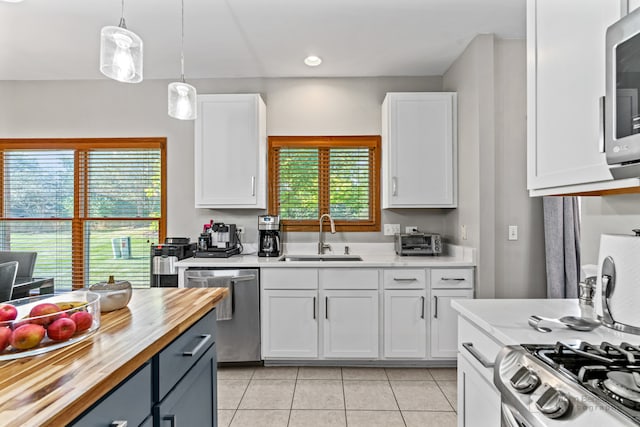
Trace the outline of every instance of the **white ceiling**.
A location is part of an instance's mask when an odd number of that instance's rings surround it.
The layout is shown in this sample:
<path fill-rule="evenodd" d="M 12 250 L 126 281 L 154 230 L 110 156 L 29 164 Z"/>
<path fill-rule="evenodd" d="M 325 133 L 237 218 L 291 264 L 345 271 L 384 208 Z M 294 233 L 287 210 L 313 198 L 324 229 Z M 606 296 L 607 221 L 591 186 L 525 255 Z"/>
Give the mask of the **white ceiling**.
<path fill-rule="evenodd" d="M 476 34 L 493 33 L 502 38 L 525 38 L 525 0 L 185 0 L 185 78 L 248 77 L 414 76 L 442 75 Z M 0 3 L 0 80 L 56 80 L 105 78 L 98 72 L 100 28 L 107 25 L 119 25 L 121 0 L 25 0 L 21 3 Z M 144 79 L 177 78 L 180 73 L 180 0 L 125 0 L 126 25 L 144 40 Z M 301 62 L 309 54 L 319 55 L 324 61 L 319 67 L 309 68 Z"/>

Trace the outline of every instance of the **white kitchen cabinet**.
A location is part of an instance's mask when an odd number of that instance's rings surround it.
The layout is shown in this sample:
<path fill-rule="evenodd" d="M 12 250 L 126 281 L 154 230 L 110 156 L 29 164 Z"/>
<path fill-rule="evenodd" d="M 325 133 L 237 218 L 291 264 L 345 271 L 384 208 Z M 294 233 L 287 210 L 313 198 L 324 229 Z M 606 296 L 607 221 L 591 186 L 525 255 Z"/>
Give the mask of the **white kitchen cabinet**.
<path fill-rule="evenodd" d="M 619 1 L 583 0 L 527 0 L 527 154 L 528 188 L 531 196 L 611 189 L 638 185 L 638 180 L 613 180 L 607 165 L 601 138 L 603 118 L 600 108 L 600 97 L 605 96 L 605 29 L 620 17 L 621 8 Z"/>
<path fill-rule="evenodd" d="M 461 354 L 458 358 L 457 372 L 458 378 L 457 384 L 458 390 L 458 406 L 457 410 L 458 427 L 493 427 L 501 425 L 501 405 L 500 394 L 493 384 L 484 377 L 473 364 L 466 355 Z"/>
<path fill-rule="evenodd" d="M 379 340 L 378 327 L 378 319 L 379 307 L 377 290 L 322 290 L 320 294 L 322 303 L 323 325 L 323 354 L 324 358 L 349 359 L 355 358 L 362 359 L 375 359 L 379 358 L 378 345 Z"/>
<path fill-rule="evenodd" d="M 262 334 L 262 358 L 280 358 L 295 359 L 318 358 L 318 323 L 317 290 L 264 290 L 262 294 L 262 323 L 261 328 Z"/>
<path fill-rule="evenodd" d="M 427 335 L 426 327 L 428 314 L 426 307 L 426 290 L 393 290 L 385 289 L 384 294 L 384 358 L 411 359 L 426 359 Z"/>
<path fill-rule="evenodd" d="M 473 290 L 461 290 L 439 289 L 431 291 L 432 309 L 430 323 L 430 346 L 432 358 L 455 358 L 457 354 L 457 314 L 451 306 L 451 301 L 455 299 L 469 299 L 473 298 Z"/>
<path fill-rule="evenodd" d="M 452 208 L 457 206 L 457 143 L 456 124 L 457 102 L 456 93 L 445 92 L 429 93 L 387 93 L 382 106 L 382 208 Z"/>
<path fill-rule="evenodd" d="M 259 94 L 214 94 L 198 96 L 198 117 L 195 122 L 195 208 L 239 208 L 262 209 L 266 208 L 266 107 Z"/>
<path fill-rule="evenodd" d="M 628 0 L 628 11 L 631 12 L 639 7 L 640 7 L 640 0 Z M 623 1 L 625 0 L 621 0 Z"/>

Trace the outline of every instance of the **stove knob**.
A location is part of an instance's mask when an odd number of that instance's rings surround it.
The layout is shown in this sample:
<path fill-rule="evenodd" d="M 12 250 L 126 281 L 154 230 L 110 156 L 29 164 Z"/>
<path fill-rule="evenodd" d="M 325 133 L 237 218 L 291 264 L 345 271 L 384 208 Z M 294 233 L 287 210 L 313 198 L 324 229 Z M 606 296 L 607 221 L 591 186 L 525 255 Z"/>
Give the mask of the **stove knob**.
<path fill-rule="evenodd" d="M 540 384 L 540 380 L 537 374 L 528 368 L 523 366 L 511 377 L 510 382 L 513 387 L 520 393 L 526 394 L 531 392 Z"/>
<path fill-rule="evenodd" d="M 566 395 L 552 387 L 549 387 L 536 402 L 536 408 L 548 418 L 558 418 L 565 414 L 570 409 L 570 401 Z"/>

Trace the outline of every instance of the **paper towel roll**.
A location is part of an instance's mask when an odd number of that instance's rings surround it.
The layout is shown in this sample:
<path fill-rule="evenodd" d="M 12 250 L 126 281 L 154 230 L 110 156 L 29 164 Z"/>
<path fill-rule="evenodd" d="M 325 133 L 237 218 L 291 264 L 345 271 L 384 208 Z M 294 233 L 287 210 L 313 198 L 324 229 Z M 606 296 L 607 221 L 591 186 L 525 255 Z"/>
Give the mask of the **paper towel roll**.
<path fill-rule="evenodd" d="M 616 235 L 602 234 L 600 244 L 596 290 L 594 297 L 595 311 L 599 316 L 603 316 L 602 297 L 602 268 L 604 260 L 608 257 L 613 259 L 615 266 L 615 283 L 609 306 L 612 317 L 615 322 L 640 328 L 640 237 L 625 235 Z"/>

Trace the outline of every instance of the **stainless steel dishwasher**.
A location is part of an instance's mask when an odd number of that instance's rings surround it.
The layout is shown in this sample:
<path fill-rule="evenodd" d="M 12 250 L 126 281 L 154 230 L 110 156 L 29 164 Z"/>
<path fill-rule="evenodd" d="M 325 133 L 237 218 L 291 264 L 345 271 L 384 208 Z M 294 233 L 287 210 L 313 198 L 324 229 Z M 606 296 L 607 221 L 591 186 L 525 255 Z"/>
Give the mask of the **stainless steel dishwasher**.
<path fill-rule="evenodd" d="M 188 268 L 185 273 L 185 287 L 189 288 L 212 287 L 228 287 L 231 295 L 220 303 L 217 308 L 217 328 L 216 335 L 217 357 L 218 362 L 261 362 L 260 344 L 259 279 L 259 269 L 238 269 Z"/>

